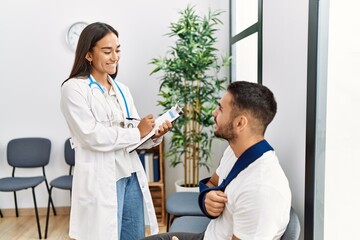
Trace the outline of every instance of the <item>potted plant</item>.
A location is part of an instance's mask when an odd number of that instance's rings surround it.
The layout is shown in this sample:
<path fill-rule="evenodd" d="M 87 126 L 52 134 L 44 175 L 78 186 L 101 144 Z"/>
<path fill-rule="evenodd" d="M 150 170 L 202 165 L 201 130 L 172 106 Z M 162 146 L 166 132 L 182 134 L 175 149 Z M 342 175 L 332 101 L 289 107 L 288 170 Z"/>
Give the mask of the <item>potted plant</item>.
<path fill-rule="evenodd" d="M 224 89 L 224 85 L 227 81 L 227 77 L 219 77 L 219 73 L 222 68 L 229 65 L 230 57 L 226 56 L 218 57 L 218 51 L 214 46 L 217 40 L 215 35 L 218 30 L 217 25 L 222 23 L 218 17 L 223 12 L 209 10 L 208 14 L 202 17 L 196 14 L 193 6 L 187 6 L 185 10 L 180 11 L 180 17 L 178 21 L 170 24 L 170 33 L 166 34 L 170 37 L 176 37 L 175 46 L 171 46 L 165 57 L 153 58 L 150 63 L 156 66 L 151 73 L 162 72 L 160 79 L 160 88 L 159 95 L 163 98 L 157 102 L 161 105 L 165 111 L 169 109 L 177 103 L 183 107 L 184 115 L 174 123 L 168 152 L 166 152 L 166 156 L 170 159 L 170 164 L 174 167 L 181 163 L 184 165 L 184 186 L 189 187 L 194 187 L 198 185 L 199 179 L 199 167 L 206 167 L 209 172 L 209 165 L 211 158 L 211 151 L 213 135 L 212 125 L 214 123 L 212 115 L 213 110 L 217 107 L 220 92 Z"/>

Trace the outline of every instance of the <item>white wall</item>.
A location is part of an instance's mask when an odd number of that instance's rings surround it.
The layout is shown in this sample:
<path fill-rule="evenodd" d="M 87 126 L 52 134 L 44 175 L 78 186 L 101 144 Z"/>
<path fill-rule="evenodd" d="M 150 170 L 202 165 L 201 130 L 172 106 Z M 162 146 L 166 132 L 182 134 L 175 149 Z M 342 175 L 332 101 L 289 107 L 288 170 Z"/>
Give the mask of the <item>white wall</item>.
<path fill-rule="evenodd" d="M 275 149 L 279 157 L 280 162 L 289 180 L 292 193 L 292 204 L 299 216 L 302 227 L 301 239 L 303 239 L 304 221 L 305 165 L 306 116 L 306 96 L 307 74 L 307 47 L 308 25 L 308 0 L 290 1 L 274 0 L 272 1 L 264 1 L 263 30 L 263 84 L 267 86 L 273 91 L 278 103 L 278 112 L 274 120 L 270 125 L 267 134 L 267 138 Z"/>
<path fill-rule="evenodd" d="M 65 36 L 68 27 L 76 21 L 84 21 L 89 23 L 97 21 L 107 22 L 119 31 L 122 55 L 119 67 L 118 80 L 128 85 L 131 90 L 140 115 L 151 113 L 158 115 L 162 110 L 156 106 L 158 98 L 157 94 L 159 86 L 158 76 L 148 76 L 154 66 L 148 64 L 152 58 L 165 54 L 172 41 L 163 34 L 169 32 L 168 25 L 178 19 L 178 12 L 183 9 L 189 4 L 195 4 L 201 14 L 206 14 L 209 8 L 214 9 L 221 9 L 226 11 L 221 18 L 225 24 L 220 28 L 218 48 L 223 52 L 228 52 L 229 23 L 228 1 L 208 0 L 157 0 L 119 1 L 105 0 L 100 2 L 92 0 L 65 1 L 45 0 L 22 1 L 18 0 L 1 0 L 0 5 L 0 27 L 1 31 L 0 58 L 1 79 L 0 98 L 0 178 L 11 175 L 11 170 L 6 161 L 6 146 L 8 141 L 14 138 L 39 136 L 50 138 L 52 142 L 52 150 L 50 163 L 46 168 L 49 181 L 62 174 L 67 174 L 68 168 L 63 159 L 63 145 L 65 140 L 69 135 L 67 127 L 59 109 L 60 85 L 68 75 L 72 66 L 74 54 L 66 47 Z M 181 176 L 183 170 L 170 168 L 166 165 L 167 192 L 173 191 L 173 182 Z M 18 193 L 18 203 L 20 208 L 33 207 L 31 191 L 23 191 Z M 53 196 L 56 206 L 69 206 L 69 193 L 65 191 L 55 190 Z M 11 193 L 0 192 L 0 208 L 14 208 L 13 197 Z M 44 184 L 36 189 L 39 207 L 45 207 L 47 203 L 47 196 Z M 225 143 L 215 141 L 214 150 L 215 167 L 225 147 Z"/>
<path fill-rule="evenodd" d="M 358 13 L 360 6 L 359 1 L 353 0 L 346 0 L 342 1 L 329 1 L 329 33 L 328 56 L 327 122 L 326 131 L 326 151 L 325 174 L 325 194 L 324 239 L 328 240 L 347 239 L 359 239 L 359 231 L 360 222 L 359 218 L 360 210 L 360 180 L 359 141 L 360 129 L 359 125 L 360 111 L 359 109 L 360 97 L 359 91 L 360 87 L 360 30 L 360 17 Z"/>

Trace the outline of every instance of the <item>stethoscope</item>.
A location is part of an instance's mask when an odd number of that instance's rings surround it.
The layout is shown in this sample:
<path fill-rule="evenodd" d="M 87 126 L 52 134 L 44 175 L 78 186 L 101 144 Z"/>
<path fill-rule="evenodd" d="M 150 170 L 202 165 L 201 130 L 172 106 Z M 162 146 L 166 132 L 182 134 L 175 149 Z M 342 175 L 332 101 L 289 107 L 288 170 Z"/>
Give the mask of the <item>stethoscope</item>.
<path fill-rule="evenodd" d="M 134 120 L 134 118 L 131 118 L 130 115 L 128 106 L 127 101 L 123 92 L 117 83 L 113 79 L 113 81 L 117 87 L 123 98 L 126 110 L 127 117 L 125 118 L 128 120 Z M 94 84 L 99 88 L 104 95 L 105 93 L 105 91 L 104 90 L 98 82 L 93 79 L 92 75 L 90 75 L 89 78 L 90 81 L 89 86 L 91 90 L 91 86 Z M 131 122 L 130 121 L 127 125 L 128 128 L 133 128 L 136 126 Z M 108 114 L 108 111 L 106 111 L 110 124 L 112 123 L 111 119 Z M 103 106 L 104 108 L 106 107 L 104 106 Z M 110 109 L 111 111 L 111 106 Z M 113 113 L 112 114 L 113 116 Z"/>

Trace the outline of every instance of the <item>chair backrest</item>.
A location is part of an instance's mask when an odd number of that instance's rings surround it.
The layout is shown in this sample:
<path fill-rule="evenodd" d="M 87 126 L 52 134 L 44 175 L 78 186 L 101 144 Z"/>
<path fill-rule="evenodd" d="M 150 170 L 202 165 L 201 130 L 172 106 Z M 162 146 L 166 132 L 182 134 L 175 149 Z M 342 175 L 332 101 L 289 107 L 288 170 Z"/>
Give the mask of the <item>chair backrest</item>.
<path fill-rule="evenodd" d="M 36 137 L 34 138 L 19 138 L 10 140 L 7 146 L 7 159 L 10 166 L 15 167 L 23 168 L 42 167 L 48 164 L 50 159 L 51 145 L 51 141 L 46 138 L 42 138 Z"/>
<path fill-rule="evenodd" d="M 64 154 L 65 160 L 68 165 L 73 166 L 75 165 L 75 153 L 73 149 L 71 147 L 70 138 L 69 138 L 65 141 L 64 150 Z"/>
<path fill-rule="evenodd" d="M 297 214 L 293 208 L 291 207 L 290 215 L 290 219 L 286 229 L 282 237 L 281 236 L 281 240 L 298 240 L 300 236 L 301 228 L 300 222 Z"/>

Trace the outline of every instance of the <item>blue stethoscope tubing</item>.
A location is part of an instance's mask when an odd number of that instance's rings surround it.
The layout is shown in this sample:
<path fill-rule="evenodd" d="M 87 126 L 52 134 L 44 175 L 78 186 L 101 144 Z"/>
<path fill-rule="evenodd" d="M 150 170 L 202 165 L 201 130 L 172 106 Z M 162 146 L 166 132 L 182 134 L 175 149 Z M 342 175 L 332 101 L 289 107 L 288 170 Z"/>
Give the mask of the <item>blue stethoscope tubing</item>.
<path fill-rule="evenodd" d="M 127 115 L 127 118 L 130 118 L 130 115 L 127 102 L 125 96 L 123 92 L 119 86 L 114 79 L 113 81 L 117 87 L 122 96 L 122 97 L 124 101 Z M 90 89 L 93 84 L 97 85 L 100 90 L 101 90 L 104 95 L 105 93 L 103 89 L 98 82 L 94 80 L 92 76 L 90 75 L 89 77 L 90 81 L 89 85 Z"/>

